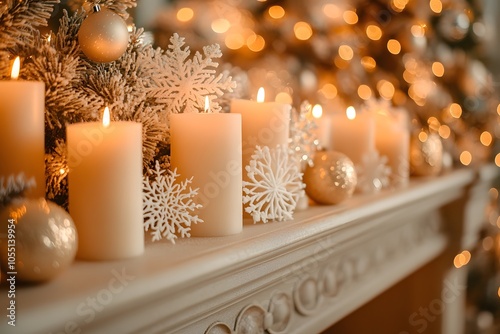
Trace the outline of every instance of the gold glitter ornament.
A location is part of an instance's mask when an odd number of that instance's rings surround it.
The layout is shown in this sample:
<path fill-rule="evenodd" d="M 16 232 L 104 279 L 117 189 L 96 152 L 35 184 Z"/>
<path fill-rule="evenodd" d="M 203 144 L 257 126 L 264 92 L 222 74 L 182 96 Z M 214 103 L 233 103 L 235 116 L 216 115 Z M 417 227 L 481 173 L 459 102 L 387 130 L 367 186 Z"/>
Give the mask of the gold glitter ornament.
<path fill-rule="evenodd" d="M 117 14 L 110 10 L 105 9 L 101 9 L 99 5 L 94 5 L 92 14 L 91 12 L 81 25 L 78 34 L 78 39 L 80 47 L 84 54 L 91 60 L 96 62 L 103 63 L 114 61 L 118 59 L 123 55 L 127 48 L 129 40 L 129 34 L 127 26 L 124 20 Z"/>
<path fill-rule="evenodd" d="M 16 272 L 16 279 L 28 282 L 37 282 L 46 281 L 58 275 L 72 263 L 75 257 L 77 249 L 77 232 L 71 217 L 65 210 L 54 203 L 41 198 L 35 199 L 17 198 L 0 210 L 0 248 L 1 254 L 0 258 L 2 269 L 5 273 Z"/>
<path fill-rule="evenodd" d="M 305 191 L 311 199 L 320 204 L 336 204 L 352 196 L 357 183 L 357 177 L 353 162 L 344 154 L 334 151 L 323 151 L 315 153 L 314 164 L 312 167 L 308 166 L 305 170 L 303 180 L 306 185 Z"/>
<path fill-rule="evenodd" d="M 419 176 L 433 176 L 437 175 L 441 172 L 443 165 L 443 146 L 439 135 L 433 133 L 429 134 L 425 132 L 420 132 L 420 133 L 413 135 L 410 142 L 410 170 L 412 175 Z"/>

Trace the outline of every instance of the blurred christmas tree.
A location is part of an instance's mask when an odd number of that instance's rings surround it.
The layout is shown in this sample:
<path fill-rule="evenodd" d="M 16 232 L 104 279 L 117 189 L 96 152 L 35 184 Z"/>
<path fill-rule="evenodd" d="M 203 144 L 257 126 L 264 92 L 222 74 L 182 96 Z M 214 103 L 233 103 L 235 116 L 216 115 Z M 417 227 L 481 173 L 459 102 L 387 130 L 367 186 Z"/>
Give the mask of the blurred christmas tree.
<path fill-rule="evenodd" d="M 455 159 L 465 165 L 484 162 L 493 157 L 492 148 L 496 139 L 500 138 L 499 104 L 492 75 L 480 60 L 480 47 L 486 33 L 486 27 L 482 19 L 482 0 L 368 0 L 254 1 L 229 0 L 199 1 L 182 0 L 165 3 L 150 28 L 155 31 L 155 43 L 164 47 L 173 31 L 185 35 L 193 46 L 202 45 L 208 41 L 221 43 L 226 61 L 247 71 L 251 92 L 256 92 L 259 86 L 264 86 L 271 96 L 293 100 L 297 104 L 303 99 L 322 104 L 326 112 L 343 111 L 349 105 L 358 106 L 371 98 L 382 98 L 390 101 L 397 107 L 405 107 L 412 115 L 414 129 L 438 133 L 443 140 L 447 150 Z"/>

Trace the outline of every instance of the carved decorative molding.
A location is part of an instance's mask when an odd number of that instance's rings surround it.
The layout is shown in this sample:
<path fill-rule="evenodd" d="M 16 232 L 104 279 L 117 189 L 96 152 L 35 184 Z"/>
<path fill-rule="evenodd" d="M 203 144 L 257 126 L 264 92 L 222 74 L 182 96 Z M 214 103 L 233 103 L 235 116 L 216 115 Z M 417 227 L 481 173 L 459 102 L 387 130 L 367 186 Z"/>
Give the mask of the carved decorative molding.
<path fill-rule="evenodd" d="M 318 310 L 327 307 L 337 299 L 344 288 L 349 286 L 354 289 L 357 284 L 364 284 L 370 281 L 370 276 L 373 271 L 384 270 L 391 266 L 391 260 L 397 257 L 401 258 L 406 256 L 417 248 L 425 245 L 427 241 L 440 237 L 440 220 L 424 216 L 424 220 L 418 220 L 413 223 L 404 225 L 388 233 L 382 234 L 368 242 L 360 244 L 336 254 L 332 249 L 324 249 L 325 256 L 317 256 L 321 263 L 314 272 L 304 274 L 299 278 L 292 275 L 290 279 L 297 281 L 288 292 L 273 292 L 268 302 L 264 301 L 260 304 L 253 303 L 246 306 L 241 310 L 235 320 L 233 325 L 221 322 L 214 323 L 206 330 L 205 334 L 221 334 L 225 333 L 240 334 L 266 333 L 275 334 L 286 333 L 292 318 L 298 316 L 310 316 L 314 317 Z"/>

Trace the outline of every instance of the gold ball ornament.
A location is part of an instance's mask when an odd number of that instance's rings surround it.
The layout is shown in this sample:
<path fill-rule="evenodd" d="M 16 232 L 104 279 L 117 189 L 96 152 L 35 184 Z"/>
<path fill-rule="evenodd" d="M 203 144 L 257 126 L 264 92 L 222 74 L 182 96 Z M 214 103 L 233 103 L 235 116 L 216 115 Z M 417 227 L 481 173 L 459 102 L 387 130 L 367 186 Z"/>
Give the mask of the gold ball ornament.
<path fill-rule="evenodd" d="M 357 184 L 357 176 L 353 162 L 344 154 L 334 151 L 322 151 L 316 153 L 313 161 L 315 165 L 307 167 L 304 173 L 303 179 L 306 186 L 305 190 L 307 194 L 311 199 L 320 204 L 336 204 L 352 196 Z"/>
<path fill-rule="evenodd" d="M 129 40 L 129 34 L 127 25 L 123 19 L 117 14 L 110 10 L 102 9 L 96 4 L 93 14 L 91 12 L 81 25 L 78 34 L 78 39 L 80 47 L 83 52 L 90 60 L 101 63 L 115 61 L 123 55 L 127 48 Z"/>
<path fill-rule="evenodd" d="M 39 282 L 46 281 L 56 276 L 66 269 L 73 261 L 76 255 L 78 238 L 76 229 L 71 217 L 65 210 L 54 203 L 41 198 L 35 199 L 18 198 L 14 200 L 0 211 L 0 249 L 1 253 L 0 260 L 4 272 L 17 272 L 16 279 L 27 282 Z"/>
<path fill-rule="evenodd" d="M 443 145 L 439 135 L 432 133 L 422 132 L 419 133 L 412 136 L 410 143 L 410 170 L 412 175 L 419 176 L 433 176 L 437 175 L 441 172 L 443 165 Z"/>

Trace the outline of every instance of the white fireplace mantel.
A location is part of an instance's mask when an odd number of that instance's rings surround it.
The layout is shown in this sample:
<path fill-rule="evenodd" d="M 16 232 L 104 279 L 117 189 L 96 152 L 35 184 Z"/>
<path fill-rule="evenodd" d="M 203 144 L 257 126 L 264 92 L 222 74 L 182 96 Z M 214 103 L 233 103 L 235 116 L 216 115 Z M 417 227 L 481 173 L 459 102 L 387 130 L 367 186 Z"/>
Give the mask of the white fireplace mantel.
<path fill-rule="evenodd" d="M 17 316 L 16 333 L 262 333 L 309 333 L 320 332 L 384 291 L 443 252 L 448 244 L 448 238 L 442 227 L 449 223 L 441 213 L 441 208 L 468 195 L 475 188 L 479 189 L 470 198 L 471 211 L 478 212 L 485 203 L 488 187 L 498 170 L 494 165 L 477 169 L 460 169 L 435 178 L 412 179 L 407 188 L 370 195 L 358 195 L 336 206 L 314 206 L 296 213 L 294 221 L 245 226 L 241 234 L 227 237 L 180 239 L 175 246 L 165 242 L 148 244 L 144 255 L 133 260 L 110 262 L 76 262 L 63 274 L 47 284 L 32 286 L 18 286 L 16 293 Z M 464 215 L 472 221 L 463 240 L 469 244 L 477 237 L 478 217 Z M 9 333 L 12 329 L 3 319 L 0 325 L 0 333 Z M 0 298 L 1 309 L 5 311 L 7 298 Z M 0 293 L 7 294 L 5 285 Z M 456 221 L 451 224 L 470 224 Z"/>

